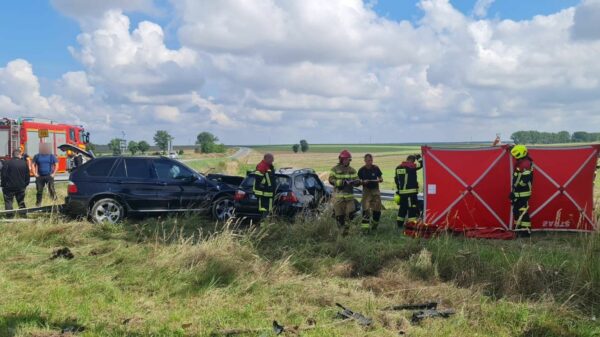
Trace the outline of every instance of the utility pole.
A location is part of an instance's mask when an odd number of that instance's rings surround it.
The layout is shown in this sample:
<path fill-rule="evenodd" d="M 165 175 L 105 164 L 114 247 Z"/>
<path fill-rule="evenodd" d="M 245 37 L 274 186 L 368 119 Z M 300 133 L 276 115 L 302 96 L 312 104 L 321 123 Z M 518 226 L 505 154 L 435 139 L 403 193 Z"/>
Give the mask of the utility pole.
<path fill-rule="evenodd" d="M 120 142 L 121 154 L 125 154 L 125 153 L 127 149 L 126 135 L 124 131 L 122 131 L 122 138 Z"/>

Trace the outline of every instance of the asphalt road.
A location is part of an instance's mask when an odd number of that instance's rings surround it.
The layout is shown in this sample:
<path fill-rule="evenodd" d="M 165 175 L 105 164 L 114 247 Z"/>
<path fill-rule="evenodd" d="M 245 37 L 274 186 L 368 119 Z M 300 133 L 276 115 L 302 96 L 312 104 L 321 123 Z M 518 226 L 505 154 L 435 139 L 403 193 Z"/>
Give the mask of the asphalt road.
<path fill-rule="evenodd" d="M 251 149 L 246 147 L 240 147 L 235 153 L 227 157 L 227 158 L 231 159 L 236 160 L 240 159 L 249 155 Z M 182 162 L 190 162 L 202 160 L 203 159 L 194 158 L 196 159 L 187 159 L 179 160 Z"/>

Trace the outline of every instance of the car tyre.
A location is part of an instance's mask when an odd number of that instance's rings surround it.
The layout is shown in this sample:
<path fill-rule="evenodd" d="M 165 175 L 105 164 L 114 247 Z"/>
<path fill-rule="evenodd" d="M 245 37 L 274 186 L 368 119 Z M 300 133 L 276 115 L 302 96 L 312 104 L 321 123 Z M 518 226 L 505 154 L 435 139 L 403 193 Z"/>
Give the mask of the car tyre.
<path fill-rule="evenodd" d="M 232 196 L 222 196 L 214 201 L 212 207 L 212 215 L 216 220 L 221 221 L 226 221 L 233 217 L 235 212 L 234 201 Z"/>
<path fill-rule="evenodd" d="M 112 198 L 103 198 L 95 201 L 90 211 L 90 217 L 93 222 L 101 224 L 102 223 L 110 223 L 112 224 L 120 222 L 125 216 L 125 210 L 120 202 Z"/>

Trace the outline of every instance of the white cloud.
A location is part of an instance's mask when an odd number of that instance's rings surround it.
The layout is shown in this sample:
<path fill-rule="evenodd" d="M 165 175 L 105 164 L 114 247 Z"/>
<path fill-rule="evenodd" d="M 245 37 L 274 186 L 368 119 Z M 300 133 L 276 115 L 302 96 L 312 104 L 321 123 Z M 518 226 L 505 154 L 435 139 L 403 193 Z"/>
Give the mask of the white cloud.
<path fill-rule="evenodd" d="M 57 81 L 56 92 L 60 93 L 64 96 L 75 98 L 83 98 L 88 97 L 94 94 L 95 88 L 91 86 L 88 80 L 86 72 L 81 71 L 75 72 L 68 72 L 62 75 L 61 79 Z"/>
<path fill-rule="evenodd" d="M 180 112 L 178 108 L 176 107 L 162 105 L 160 106 L 155 107 L 155 114 L 158 119 L 161 120 L 173 123 L 178 121 L 180 116 Z"/>
<path fill-rule="evenodd" d="M 495 1 L 496 0 L 477 0 L 473 9 L 473 14 L 477 17 L 483 17 L 487 16 L 487 13 L 490 7 Z"/>
<path fill-rule="evenodd" d="M 157 6 L 150 0 L 112 1 L 95 4 L 65 0 L 54 0 L 53 4 L 63 12 L 76 18 L 83 29 L 71 51 L 85 71 L 67 73 L 55 82 L 54 91 L 46 97 L 40 95 L 40 85 L 29 63 L 17 59 L 0 70 L 0 111 L 41 111 L 46 114 L 82 119 L 102 140 L 118 135 L 122 129 L 135 138 L 148 138 L 166 121 L 178 141 L 186 142 L 202 129 L 212 131 L 227 143 L 254 143 L 267 141 L 253 135 L 269 133 L 272 142 L 286 142 L 305 137 L 314 142 L 353 142 L 370 140 L 388 142 L 483 139 L 525 128 L 554 131 L 584 129 L 600 124 L 600 115 L 596 109 L 600 95 L 600 69 L 599 0 L 586 0 L 579 6 L 521 21 L 485 18 L 493 0 L 479 0 L 473 9 L 473 16 L 463 14 L 447 0 L 420 0 L 418 4 L 424 14 L 418 22 L 394 21 L 378 16 L 371 6 L 359 0 L 259 0 L 252 2 L 237 0 L 172 0 L 174 16 L 168 27 L 176 31 L 177 41 L 168 41 L 161 26 L 151 20 L 141 22 L 133 28 L 126 13 L 136 11 L 157 16 Z"/>
<path fill-rule="evenodd" d="M 582 4 L 576 9 L 572 30 L 572 34 L 575 39 L 586 40 L 596 40 L 600 39 L 600 0 L 584 0 Z"/>
<path fill-rule="evenodd" d="M 17 59 L 8 63 L 5 68 L 0 68 L 0 94 L 6 98 L 3 101 L 7 104 L 13 103 L 12 107 L 17 109 L 16 113 L 40 113 L 44 114 L 49 111 L 50 106 L 46 98 L 42 97 L 40 93 L 40 84 L 37 77 L 33 73 L 33 69 L 31 64 L 25 60 L 21 59 Z"/>

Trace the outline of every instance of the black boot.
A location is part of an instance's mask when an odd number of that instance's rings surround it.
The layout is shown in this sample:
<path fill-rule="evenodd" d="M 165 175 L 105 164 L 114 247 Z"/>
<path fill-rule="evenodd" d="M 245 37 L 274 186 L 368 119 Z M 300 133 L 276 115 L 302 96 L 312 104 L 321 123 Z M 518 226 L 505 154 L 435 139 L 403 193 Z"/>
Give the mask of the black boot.
<path fill-rule="evenodd" d="M 341 216 L 336 216 L 336 219 L 338 226 L 342 231 L 342 235 L 345 236 L 348 234 L 348 228 L 346 225 L 345 220 L 345 216 L 343 215 Z"/>
<path fill-rule="evenodd" d="M 371 225 L 371 229 L 374 230 L 376 230 L 378 226 L 380 220 L 381 214 L 381 212 L 379 211 L 374 211 L 373 214 L 373 220 Z"/>
<path fill-rule="evenodd" d="M 517 229 L 515 230 L 517 237 L 522 238 L 528 238 L 531 236 L 531 232 L 530 228 L 526 227 L 517 227 Z"/>

